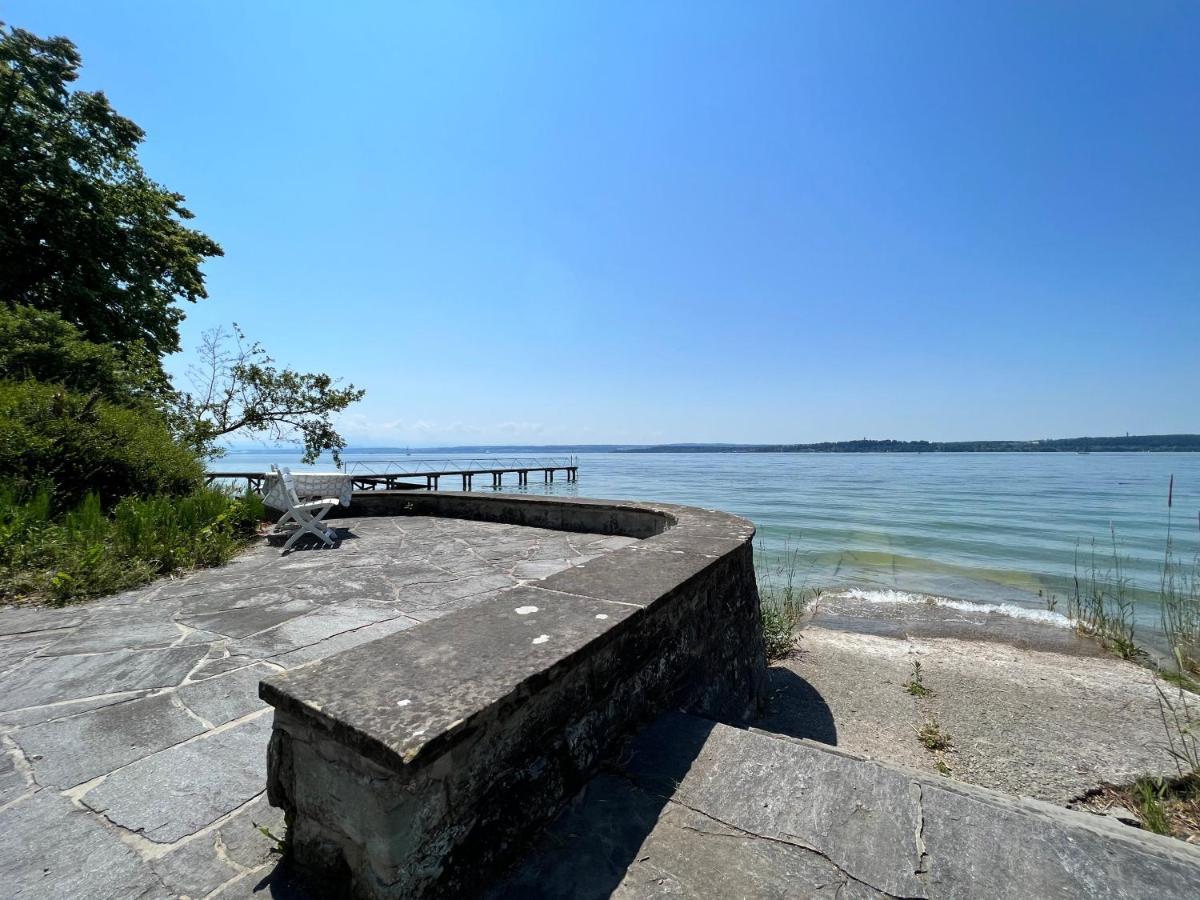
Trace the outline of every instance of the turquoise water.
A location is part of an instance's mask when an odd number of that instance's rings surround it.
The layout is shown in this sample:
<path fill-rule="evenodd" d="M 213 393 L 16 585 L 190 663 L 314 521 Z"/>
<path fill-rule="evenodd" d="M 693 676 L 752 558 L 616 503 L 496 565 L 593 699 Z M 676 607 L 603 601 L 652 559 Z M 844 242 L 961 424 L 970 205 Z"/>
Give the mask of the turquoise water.
<path fill-rule="evenodd" d="M 1167 531 L 1167 482 L 1175 475 L 1173 526 L 1176 548 L 1189 558 L 1200 549 L 1200 454 L 597 454 L 579 454 L 579 482 L 518 488 L 512 475 L 503 491 L 592 497 L 649 499 L 719 508 L 746 516 L 757 524 L 760 544 L 777 557 L 787 547 L 798 550 L 797 580 L 811 587 L 898 591 L 1045 610 L 1045 595 L 1056 594 L 1064 611 L 1078 553 L 1086 569 L 1092 541 L 1111 559 L 1110 527 L 1115 532 L 1120 556 L 1135 586 L 1150 592 L 1158 583 Z M 272 462 L 297 465 L 287 451 L 231 452 L 214 469 L 264 469 Z M 1159 610 L 1147 594 L 1139 608 L 1138 620 L 1149 628 L 1159 623 Z M 400 451 L 367 455 L 346 454 L 347 461 L 405 458 Z M 476 490 L 491 491 L 490 479 L 476 479 Z M 458 479 L 443 479 L 442 487 L 456 488 Z M 410 460 L 435 458 L 414 452 Z"/>

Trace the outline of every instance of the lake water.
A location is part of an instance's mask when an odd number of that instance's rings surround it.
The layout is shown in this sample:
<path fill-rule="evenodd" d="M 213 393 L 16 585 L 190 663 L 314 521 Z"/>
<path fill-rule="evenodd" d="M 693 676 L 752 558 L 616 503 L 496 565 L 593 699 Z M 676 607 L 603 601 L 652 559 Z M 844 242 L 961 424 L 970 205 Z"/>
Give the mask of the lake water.
<path fill-rule="evenodd" d="M 797 581 L 811 588 L 858 589 L 867 600 L 900 601 L 927 594 L 979 603 L 1006 604 L 1027 611 L 1046 610 L 1045 595 L 1056 594 L 1063 612 L 1079 556 L 1081 570 L 1088 568 L 1094 540 L 1103 567 L 1109 566 L 1114 531 L 1125 572 L 1142 592 L 1137 618 L 1142 627 L 1157 627 L 1160 613 L 1150 593 L 1159 581 L 1167 532 L 1169 479 L 1174 475 L 1173 533 L 1176 550 L 1190 559 L 1200 548 L 1200 454 L 1036 454 L 594 454 L 579 454 L 579 481 L 517 487 L 511 475 L 503 491 L 619 499 L 648 499 L 718 508 L 746 516 L 758 526 L 758 543 L 777 561 L 786 549 L 797 550 Z M 224 470 L 264 470 L 273 462 L 298 467 L 298 455 L 290 450 L 233 451 L 212 467 Z M 396 459 L 417 467 L 417 460 L 462 458 L 386 451 L 344 455 L 348 464 Z M 476 478 L 476 490 L 491 491 L 490 478 Z M 459 487 L 459 478 L 446 478 L 441 488 Z"/>

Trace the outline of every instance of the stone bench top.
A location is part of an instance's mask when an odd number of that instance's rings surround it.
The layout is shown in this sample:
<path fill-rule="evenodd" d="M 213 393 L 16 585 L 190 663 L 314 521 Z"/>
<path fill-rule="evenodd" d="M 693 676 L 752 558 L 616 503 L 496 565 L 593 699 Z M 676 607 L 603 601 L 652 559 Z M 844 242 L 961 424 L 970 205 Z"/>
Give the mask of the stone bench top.
<path fill-rule="evenodd" d="M 526 515 L 540 521 L 557 518 L 568 530 L 597 530 L 595 515 L 609 517 L 612 532 L 647 530 L 647 515 L 659 520 L 661 532 L 532 584 L 499 593 L 483 603 L 261 681 L 260 695 L 264 701 L 329 733 L 337 742 L 396 772 L 440 756 L 471 730 L 473 717 L 488 709 L 519 704 L 556 676 L 558 669 L 587 647 L 597 649 L 646 608 L 703 573 L 727 552 L 751 541 L 755 529 L 747 520 L 721 512 L 661 504 L 641 504 L 500 495 L 441 495 L 447 515 L 465 517 L 475 510 L 483 517 L 502 510 L 505 516 Z M 590 516 L 575 529 L 562 516 Z M 424 512 L 420 497 L 411 512 Z M 366 499 L 379 503 L 384 491 Z"/>

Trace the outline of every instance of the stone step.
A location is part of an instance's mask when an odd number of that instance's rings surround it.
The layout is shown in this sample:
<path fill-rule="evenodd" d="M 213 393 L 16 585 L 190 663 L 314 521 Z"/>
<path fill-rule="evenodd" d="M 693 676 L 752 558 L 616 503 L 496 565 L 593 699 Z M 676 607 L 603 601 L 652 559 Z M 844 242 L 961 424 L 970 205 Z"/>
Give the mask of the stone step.
<path fill-rule="evenodd" d="M 1192 898 L 1200 896 L 1200 848 L 1094 816 L 853 756 L 823 744 L 728 726 L 697 717 L 673 714 L 660 719 L 637 736 L 617 764 L 592 780 L 491 893 L 492 897 L 634 898 L 663 895 L 694 897 L 1129 898 Z"/>

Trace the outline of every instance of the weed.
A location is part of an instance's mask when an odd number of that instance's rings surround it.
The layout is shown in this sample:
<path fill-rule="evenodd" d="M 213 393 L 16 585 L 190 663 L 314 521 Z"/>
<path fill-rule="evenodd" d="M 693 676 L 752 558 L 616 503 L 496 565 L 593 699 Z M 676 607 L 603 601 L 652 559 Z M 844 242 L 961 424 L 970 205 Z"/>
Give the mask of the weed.
<path fill-rule="evenodd" d="M 1159 669 L 1156 673 L 1159 678 L 1179 688 L 1195 693 L 1200 692 L 1200 683 L 1188 675 L 1173 669 Z"/>
<path fill-rule="evenodd" d="M 1167 796 L 1167 785 L 1163 779 L 1147 776 L 1138 779 L 1134 785 L 1132 795 L 1144 828 L 1157 834 L 1166 835 L 1172 834 L 1165 803 Z"/>
<path fill-rule="evenodd" d="M 953 774 L 950 767 L 943 758 L 939 756 L 935 761 L 935 766 L 939 774 L 948 777 Z"/>
<path fill-rule="evenodd" d="M 1058 596 L 1054 592 L 1047 593 L 1042 589 L 1039 588 L 1038 595 L 1042 600 L 1048 612 L 1055 612 L 1057 608 L 1059 600 Z"/>
<path fill-rule="evenodd" d="M 1200 707 L 1195 696 L 1181 686 L 1170 692 L 1163 689 L 1162 685 L 1156 682 L 1160 714 L 1167 739 L 1167 751 L 1175 761 L 1180 777 L 1200 777 Z M 1175 693 L 1173 699 L 1169 693 Z"/>
<path fill-rule="evenodd" d="M 787 658 L 795 648 L 797 641 L 796 631 L 797 621 L 782 610 L 764 602 L 761 608 L 762 623 L 767 659 L 773 661 Z"/>
<path fill-rule="evenodd" d="M 289 847 L 286 836 L 282 838 L 273 833 L 269 827 L 252 822 L 253 827 L 272 842 L 273 846 L 270 848 L 270 852 L 282 856 L 286 856 L 288 852 Z"/>
<path fill-rule="evenodd" d="M 923 684 L 922 678 L 921 665 L 920 660 L 914 660 L 910 680 L 904 684 L 905 690 L 911 695 L 918 698 L 926 698 L 933 695 L 933 691 Z"/>
<path fill-rule="evenodd" d="M 820 597 L 820 589 L 809 590 L 798 579 L 800 550 L 792 547 L 790 535 L 781 554 L 776 554 L 760 544 L 755 547 L 755 567 L 760 591 L 762 623 L 768 661 L 787 658 L 794 650 L 797 642 L 796 632 L 809 605 Z"/>
<path fill-rule="evenodd" d="M 928 750 L 932 752 L 937 752 L 949 749 L 951 745 L 950 736 L 942 730 L 936 718 L 929 718 L 921 726 L 915 729 L 920 743 Z"/>

